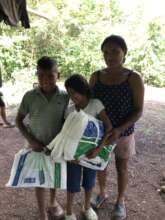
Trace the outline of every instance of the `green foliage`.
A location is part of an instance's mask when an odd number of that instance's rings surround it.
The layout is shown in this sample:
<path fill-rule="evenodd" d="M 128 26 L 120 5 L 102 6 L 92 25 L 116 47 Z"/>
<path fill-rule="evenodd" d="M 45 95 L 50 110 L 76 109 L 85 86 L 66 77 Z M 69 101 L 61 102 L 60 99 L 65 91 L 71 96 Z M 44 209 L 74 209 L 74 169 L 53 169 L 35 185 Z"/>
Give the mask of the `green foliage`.
<path fill-rule="evenodd" d="M 111 0 L 109 4 L 110 10 L 111 14 L 110 12 L 111 18 L 111 23 L 114 25 L 117 23 L 123 22 L 122 21 L 123 14 L 121 10 L 120 11 L 119 2 L 116 0 Z"/>
<path fill-rule="evenodd" d="M 26 37 L 20 35 L 14 36 L 10 36 L 11 32 L 10 30 L 4 26 L 4 30 L 6 28 L 6 32 L 8 33 L 8 37 L 3 33 L 1 34 L 0 41 L 0 62 L 3 74 L 4 75 L 4 79 L 11 79 L 12 77 L 12 72 L 15 70 L 21 69 L 29 65 L 29 59 L 30 55 L 26 49 L 26 42 L 27 38 L 24 38 Z M 13 34 L 15 34 L 15 28 L 13 31 Z M 1 28 L 3 26 L 2 24 Z"/>
<path fill-rule="evenodd" d="M 154 20 L 148 23 L 147 38 L 139 47 L 132 50 L 130 56 L 131 57 L 130 64 L 132 68 L 142 73 L 144 80 L 147 84 L 153 85 L 158 87 L 162 87 L 165 86 L 165 68 L 164 70 L 165 64 L 165 59 L 163 58 L 165 54 L 165 38 L 164 40 L 163 35 L 164 25 L 158 20 Z"/>
<path fill-rule="evenodd" d="M 31 28 L 26 30 L 19 26 L 16 28 L 12 28 L 0 22 L 0 62 L 3 74 L 5 79 L 13 79 L 18 78 L 19 74 L 15 74 L 21 70 L 21 74 L 26 73 L 28 68 L 32 71 L 35 67 L 37 59 L 44 55 L 52 56 L 58 61 L 60 68 L 61 76 L 66 77 L 74 73 L 79 73 L 84 74 L 88 79 L 92 72 L 103 67 L 104 64 L 100 48 L 101 43 L 106 36 L 110 34 L 118 34 L 123 36 L 126 40 L 128 44 L 129 52 L 128 56 L 126 60 L 126 64 L 142 74 L 145 82 L 156 86 L 165 86 L 165 59 L 162 58 L 165 56 L 165 41 L 163 33 L 164 28 L 164 24 L 161 19 L 153 19 L 148 22 L 143 22 L 144 11 L 141 6 L 132 14 L 128 15 L 120 6 L 120 0 L 71 0 L 73 1 L 65 0 L 29 0 L 28 5 L 37 11 L 41 11 L 53 20 L 46 20 L 40 17 L 30 14 L 31 24 Z"/>

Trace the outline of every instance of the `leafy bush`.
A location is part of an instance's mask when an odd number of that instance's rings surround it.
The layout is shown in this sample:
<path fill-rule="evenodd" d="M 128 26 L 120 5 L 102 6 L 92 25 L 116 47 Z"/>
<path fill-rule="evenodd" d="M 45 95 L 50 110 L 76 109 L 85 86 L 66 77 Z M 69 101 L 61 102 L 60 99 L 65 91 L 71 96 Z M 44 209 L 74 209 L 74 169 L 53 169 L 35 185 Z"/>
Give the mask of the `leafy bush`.
<path fill-rule="evenodd" d="M 129 44 L 129 52 L 126 65 L 141 73 L 144 79 L 145 83 L 161 87 L 165 86 L 165 53 L 164 24 L 161 19 L 155 19 L 151 20 L 147 23 L 143 23 L 143 14 L 145 14 L 141 7 L 136 9 L 133 17 L 126 14 L 120 7 L 119 0 L 106 1 L 106 0 L 99 1 L 93 0 L 74 1 L 74 8 L 70 1 L 55 0 L 57 1 L 34 0 L 36 1 L 28 0 L 29 5 L 37 10 L 41 9 L 50 16 L 52 16 L 52 21 L 48 21 L 42 18 L 31 15 L 31 27 L 28 31 L 20 27 L 16 28 L 12 28 L 1 23 L 0 26 L 0 61 L 3 74 L 6 80 L 10 79 L 14 80 L 16 77 L 15 73 L 19 70 L 28 68 L 35 69 L 37 59 L 44 55 L 52 56 L 57 59 L 60 67 L 61 76 L 66 77 L 74 73 L 79 73 L 83 74 L 88 78 L 93 71 L 102 67 L 104 64 L 100 48 L 100 44 L 107 35 L 112 34 L 118 34 L 123 36 Z M 142 33 L 138 31 L 144 26 Z M 132 32 L 132 27 L 135 31 Z"/>

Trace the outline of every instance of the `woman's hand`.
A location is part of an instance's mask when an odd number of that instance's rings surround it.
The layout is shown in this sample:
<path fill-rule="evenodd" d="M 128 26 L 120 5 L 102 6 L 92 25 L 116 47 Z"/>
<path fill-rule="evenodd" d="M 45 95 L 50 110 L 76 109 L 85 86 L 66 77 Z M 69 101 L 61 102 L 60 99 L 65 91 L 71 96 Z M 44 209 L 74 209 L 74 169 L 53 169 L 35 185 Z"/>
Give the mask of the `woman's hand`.
<path fill-rule="evenodd" d="M 110 138 L 112 134 L 112 128 L 111 130 L 107 130 L 105 135 L 102 140 L 101 145 L 101 146 L 105 147 L 103 146 L 107 146 L 111 144 L 110 142 Z"/>
<path fill-rule="evenodd" d="M 96 148 L 92 150 L 86 155 L 88 159 L 91 159 L 96 157 L 96 155 L 97 157 L 100 151 L 99 147 Z"/>
<path fill-rule="evenodd" d="M 120 128 L 113 128 L 110 133 L 109 142 L 110 144 L 114 144 L 114 142 L 116 142 L 120 137 L 122 132 Z"/>

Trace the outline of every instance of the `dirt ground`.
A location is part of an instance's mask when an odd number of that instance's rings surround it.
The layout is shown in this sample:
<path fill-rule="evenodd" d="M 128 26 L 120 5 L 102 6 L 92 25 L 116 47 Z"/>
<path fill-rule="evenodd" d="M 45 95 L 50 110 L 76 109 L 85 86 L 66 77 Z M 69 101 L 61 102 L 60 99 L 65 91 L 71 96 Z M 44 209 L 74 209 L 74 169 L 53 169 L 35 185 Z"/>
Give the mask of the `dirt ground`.
<path fill-rule="evenodd" d="M 136 129 L 136 146 L 137 154 L 131 160 L 129 166 L 129 184 L 126 197 L 127 215 L 127 220 L 165 220 L 165 197 L 158 192 L 161 180 L 161 174 L 164 169 L 165 172 L 165 102 L 145 101 L 144 116 L 137 124 Z M 34 220 L 38 218 L 37 208 L 33 189 L 10 189 L 5 187 L 5 183 L 7 182 L 12 164 L 14 155 L 24 144 L 24 140 L 17 129 L 18 128 L 8 129 L 4 129 L 0 126 L 0 220 Z M 109 167 L 109 173 L 107 185 L 109 198 L 98 212 L 99 219 L 106 220 L 111 220 L 111 214 L 117 193 L 116 177 L 116 173 L 114 165 L 114 157 Z M 81 209 L 81 202 L 83 198 L 82 192 L 75 197 L 75 207 L 76 213 L 80 213 Z M 64 191 L 58 193 L 59 202 L 64 206 L 66 196 Z M 12 111 L 11 120 L 15 115 L 15 110 L 14 106 L 10 106 L 9 113 Z M 48 200 L 48 192 L 47 194 L 47 202 Z"/>

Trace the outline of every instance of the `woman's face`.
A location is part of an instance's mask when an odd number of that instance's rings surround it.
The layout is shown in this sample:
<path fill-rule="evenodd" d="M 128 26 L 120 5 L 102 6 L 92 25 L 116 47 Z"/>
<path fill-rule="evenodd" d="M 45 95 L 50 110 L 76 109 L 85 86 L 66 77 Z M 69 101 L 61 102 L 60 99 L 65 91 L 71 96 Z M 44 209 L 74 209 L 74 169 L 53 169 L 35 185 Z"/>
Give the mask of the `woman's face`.
<path fill-rule="evenodd" d="M 122 49 L 118 44 L 114 43 L 106 43 L 103 47 L 103 53 L 105 62 L 107 65 L 107 66 L 111 68 L 123 66 L 121 65 L 124 63 L 125 55 L 124 51 Z"/>

